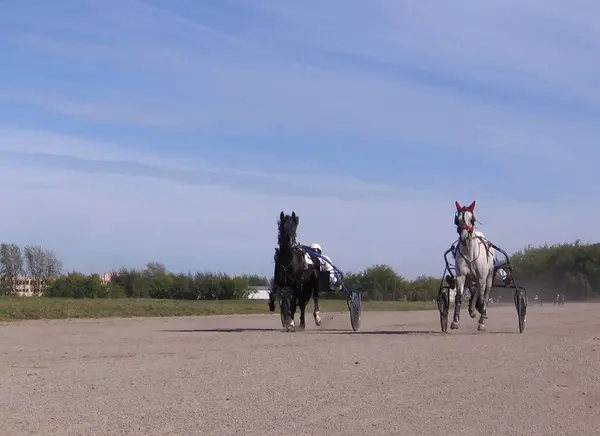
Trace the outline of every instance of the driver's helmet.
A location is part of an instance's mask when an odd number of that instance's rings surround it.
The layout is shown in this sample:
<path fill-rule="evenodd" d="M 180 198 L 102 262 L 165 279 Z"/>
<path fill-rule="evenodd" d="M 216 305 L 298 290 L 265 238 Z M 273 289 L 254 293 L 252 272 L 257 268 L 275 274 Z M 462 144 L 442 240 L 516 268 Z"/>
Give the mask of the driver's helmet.
<path fill-rule="evenodd" d="M 320 245 L 316 243 L 312 243 L 310 246 L 310 249 L 319 254 L 322 254 L 322 250 Z"/>

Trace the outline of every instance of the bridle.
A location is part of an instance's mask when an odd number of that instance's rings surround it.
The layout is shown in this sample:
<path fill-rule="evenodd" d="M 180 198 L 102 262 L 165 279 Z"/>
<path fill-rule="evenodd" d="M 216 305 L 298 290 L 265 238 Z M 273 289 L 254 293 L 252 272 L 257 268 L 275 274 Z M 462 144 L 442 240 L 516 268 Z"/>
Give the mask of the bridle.
<path fill-rule="evenodd" d="M 481 250 L 478 250 L 477 256 L 472 260 L 468 260 L 463 253 L 460 248 L 466 241 L 462 239 L 462 235 L 461 234 L 463 230 L 467 230 L 468 234 L 467 240 L 472 240 L 476 221 L 473 211 L 467 207 L 463 207 L 458 211 L 456 212 L 454 222 L 457 227 L 457 233 L 459 233 L 459 243 L 457 247 L 458 254 L 466 261 L 470 269 L 472 268 L 472 264 L 478 259 L 481 253 Z M 471 213 L 471 218 L 469 224 L 466 223 L 465 216 L 466 211 Z M 462 216 L 462 220 L 459 220 L 459 216 L 463 215 Z"/>
<path fill-rule="evenodd" d="M 465 207 L 464 207 L 455 214 L 455 218 L 454 222 L 457 227 L 457 232 L 460 233 L 465 230 L 471 235 L 473 234 L 476 221 L 476 219 L 472 211 Z M 470 225 L 465 222 L 465 212 L 471 212 L 471 216 Z M 462 223 L 459 217 L 462 213 Z"/>

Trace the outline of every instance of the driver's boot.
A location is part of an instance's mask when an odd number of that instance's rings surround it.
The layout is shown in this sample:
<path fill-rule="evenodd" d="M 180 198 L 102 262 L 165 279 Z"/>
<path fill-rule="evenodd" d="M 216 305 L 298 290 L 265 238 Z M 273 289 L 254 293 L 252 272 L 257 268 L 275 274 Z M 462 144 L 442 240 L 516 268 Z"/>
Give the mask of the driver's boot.
<path fill-rule="evenodd" d="M 342 289 L 342 285 L 340 282 L 336 282 L 336 283 L 331 284 L 330 289 L 335 292 L 340 292 Z"/>

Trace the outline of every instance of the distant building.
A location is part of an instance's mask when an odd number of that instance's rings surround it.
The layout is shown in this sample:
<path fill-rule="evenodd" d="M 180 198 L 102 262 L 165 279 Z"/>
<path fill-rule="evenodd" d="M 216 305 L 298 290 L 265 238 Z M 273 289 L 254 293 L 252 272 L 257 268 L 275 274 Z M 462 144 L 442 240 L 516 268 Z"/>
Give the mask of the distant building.
<path fill-rule="evenodd" d="M 36 280 L 34 277 L 26 276 L 19 276 L 15 278 L 15 291 L 18 296 L 28 297 L 35 296 L 39 296 L 43 293 L 41 291 L 37 292 L 35 291 L 36 287 Z M 46 284 L 52 281 L 56 277 L 44 277 L 40 281 L 40 285 L 39 287 L 42 291 Z M 4 282 L 8 280 L 7 277 L 0 277 L 0 280 Z"/>
<path fill-rule="evenodd" d="M 248 298 L 251 299 L 268 300 L 269 298 L 270 287 L 265 285 L 266 286 L 249 286 L 249 293 Z"/>
<path fill-rule="evenodd" d="M 36 285 L 36 278 L 29 276 L 18 276 L 15 280 L 15 289 L 16 295 L 24 297 L 41 296 L 43 291 L 35 292 Z M 109 284 L 112 277 L 111 273 L 102 273 L 104 274 L 99 274 L 101 282 L 105 285 Z M 41 279 L 39 288 L 43 290 L 45 286 L 57 277 L 45 277 Z M 5 277 L 0 277 L 0 281 L 5 281 L 8 279 Z"/>
<path fill-rule="evenodd" d="M 104 273 L 100 275 L 100 277 L 102 284 L 106 285 L 110 283 L 112 278 L 112 274 L 110 273 Z"/>

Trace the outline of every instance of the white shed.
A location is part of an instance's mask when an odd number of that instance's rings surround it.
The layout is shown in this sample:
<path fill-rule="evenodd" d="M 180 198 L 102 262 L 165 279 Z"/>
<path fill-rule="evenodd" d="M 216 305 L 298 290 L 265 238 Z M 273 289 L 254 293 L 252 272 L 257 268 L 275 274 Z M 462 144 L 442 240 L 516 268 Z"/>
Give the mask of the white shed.
<path fill-rule="evenodd" d="M 249 289 L 249 293 L 248 298 L 251 299 L 268 300 L 269 298 L 269 294 L 270 288 L 267 286 L 250 286 Z"/>

